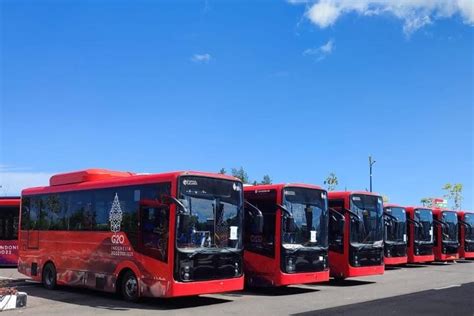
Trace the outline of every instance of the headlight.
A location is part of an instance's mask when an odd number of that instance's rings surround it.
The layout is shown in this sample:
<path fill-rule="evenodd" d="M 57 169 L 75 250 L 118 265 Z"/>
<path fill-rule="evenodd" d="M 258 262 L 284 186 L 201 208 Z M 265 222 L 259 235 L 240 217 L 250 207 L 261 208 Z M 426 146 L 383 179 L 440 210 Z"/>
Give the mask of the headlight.
<path fill-rule="evenodd" d="M 286 269 L 288 273 L 294 272 L 296 270 L 296 266 L 293 258 L 289 257 L 287 260 Z"/>
<path fill-rule="evenodd" d="M 192 262 L 186 261 L 182 261 L 181 263 L 180 272 L 181 278 L 183 281 L 187 281 L 191 280 L 192 274 Z"/>

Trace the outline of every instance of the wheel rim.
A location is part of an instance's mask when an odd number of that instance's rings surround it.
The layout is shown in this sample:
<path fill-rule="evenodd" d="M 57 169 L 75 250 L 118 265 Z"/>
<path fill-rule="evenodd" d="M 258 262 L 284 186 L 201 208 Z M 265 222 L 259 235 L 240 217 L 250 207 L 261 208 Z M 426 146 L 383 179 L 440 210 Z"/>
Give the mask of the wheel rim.
<path fill-rule="evenodd" d="M 49 267 L 46 271 L 45 280 L 46 284 L 49 286 L 51 286 L 53 283 L 53 273 Z"/>
<path fill-rule="evenodd" d="M 138 287 L 136 278 L 131 276 L 132 277 L 129 277 L 125 283 L 125 293 L 128 297 L 132 298 L 136 296 Z"/>

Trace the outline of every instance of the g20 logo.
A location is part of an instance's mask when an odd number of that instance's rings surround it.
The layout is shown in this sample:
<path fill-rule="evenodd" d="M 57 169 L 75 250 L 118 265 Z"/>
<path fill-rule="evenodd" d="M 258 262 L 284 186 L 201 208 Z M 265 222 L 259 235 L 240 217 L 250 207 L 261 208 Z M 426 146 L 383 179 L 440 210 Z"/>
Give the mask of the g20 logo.
<path fill-rule="evenodd" d="M 119 198 L 117 193 L 116 193 L 113 201 L 111 209 L 109 213 L 110 230 L 114 233 L 111 238 L 111 242 L 114 244 L 123 244 L 125 240 L 124 236 L 120 234 L 117 234 L 120 232 L 123 215 L 123 213 L 121 209 Z"/>
<path fill-rule="evenodd" d="M 123 244 L 125 240 L 125 237 L 124 236 L 120 234 L 121 235 L 117 234 L 113 234 L 115 235 L 112 235 L 111 240 L 112 244 Z"/>

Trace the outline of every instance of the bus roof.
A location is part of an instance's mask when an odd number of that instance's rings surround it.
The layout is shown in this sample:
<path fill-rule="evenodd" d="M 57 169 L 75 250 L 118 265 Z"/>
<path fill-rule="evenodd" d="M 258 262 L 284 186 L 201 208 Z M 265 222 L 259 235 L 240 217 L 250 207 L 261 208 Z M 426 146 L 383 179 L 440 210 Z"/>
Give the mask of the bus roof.
<path fill-rule="evenodd" d="M 341 198 L 355 194 L 364 195 L 368 195 L 380 197 L 382 196 L 376 193 L 365 191 L 330 191 L 329 193 L 328 191 L 329 198 Z"/>
<path fill-rule="evenodd" d="M 256 185 L 245 185 L 244 187 L 244 191 L 261 190 L 269 190 L 273 189 L 277 190 L 289 187 L 307 188 L 309 189 L 326 190 L 321 187 L 316 185 L 299 183 L 280 183 L 278 184 L 268 184 L 262 185 L 264 184 Z"/>
<path fill-rule="evenodd" d="M 2 196 L 4 197 L 0 197 L 0 207 L 9 206 L 19 206 L 20 202 L 20 197 L 18 196 Z"/>
<path fill-rule="evenodd" d="M 58 174 L 51 177 L 49 186 L 29 188 L 23 190 L 21 195 L 26 195 L 50 193 L 90 189 L 94 189 L 130 185 L 147 184 L 159 181 L 170 181 L 175 179 L 180 176 L 194 176 L 209 177 L 237 181 L 241 180 L 231 176 L 221 174 L 193 171 L 177 171 L 155 174 L 138 174 L 130 172 L 115 171 L 104 169 L 87 169 L 83 170 Z"/>
<path fill-rule="evenodd" d="M 390 203 L 386 203 L 386 205 L 384 202 L 384 207 L 388 207 L 388 208 L 393 207 L 404 208 L 404 209 L 406 208 L 402 206 L 397 204 Z"/>

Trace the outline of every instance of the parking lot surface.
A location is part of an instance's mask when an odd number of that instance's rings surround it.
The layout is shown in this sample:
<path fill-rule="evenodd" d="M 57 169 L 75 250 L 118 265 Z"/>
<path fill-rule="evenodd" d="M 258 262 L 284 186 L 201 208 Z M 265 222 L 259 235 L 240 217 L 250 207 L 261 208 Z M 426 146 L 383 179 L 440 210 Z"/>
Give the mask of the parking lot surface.
<path fill-rule="evenodd" d="M 474 315 L 474 261 L 461 260 L 456 263 L 443 264 L 439 263 L 406 266 L 388 269 L 384 275 L 352 279 L 337 282 L 333 280 L 327 283 L 295 286 L 269 289 L 249 289 L 237 292 L 170 299 L 145 299 L 138 304 L 124 302 L 114 295 L 77 288 L 62 287 L 54 291 L 48 291 L 39 284 L 30 281 L 13 269 L 0 269 L 0 278 L 29 295 L 27 308 L 4 312 L 7 315 L 23 314 L 32 315 L 71 315 L 91 313 L 98 315 L 122 314 L 127 315 L 144 315 L 149 313 L 175 315 L 205 315 L 214 314 L 253 315 L 284 315 L 305 313 L 309 315 L 342 315 L 346 314 L 355 315 L 377 315 L 385 313 L 394 314 L 410 314 L 441 315 L 445 314 L 466 315 Z"/>

